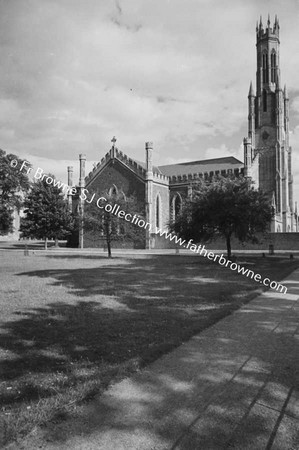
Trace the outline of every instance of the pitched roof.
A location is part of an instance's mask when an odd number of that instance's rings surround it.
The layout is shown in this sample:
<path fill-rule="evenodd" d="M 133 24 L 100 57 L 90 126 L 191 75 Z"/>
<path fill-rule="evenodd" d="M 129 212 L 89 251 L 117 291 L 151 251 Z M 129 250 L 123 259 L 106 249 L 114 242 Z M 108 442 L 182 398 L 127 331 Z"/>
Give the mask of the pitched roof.
<path fill-rule="evenodd" d="M 202 173 L 214 171 L 219 170 L 219 171 L 224 170 L 242 168 L 245 164 L 232 156 L 227 157 L 218 158 L 203 160 L 187 162 L 175 164 L 160 166 L 158 168 L 163 175 L 170 176 L 186 175 L 196 173 Z"/>
<path fill-rule="evenodd" d="M 158 166 L 153 165 L 153 167 L 152 168 L 154 173 L 157 173 L 162 174 L 162 173 Z M 135 159 L 132 161 L 135 161 L 146 170 L 146 162 L 143 162 Z"/>

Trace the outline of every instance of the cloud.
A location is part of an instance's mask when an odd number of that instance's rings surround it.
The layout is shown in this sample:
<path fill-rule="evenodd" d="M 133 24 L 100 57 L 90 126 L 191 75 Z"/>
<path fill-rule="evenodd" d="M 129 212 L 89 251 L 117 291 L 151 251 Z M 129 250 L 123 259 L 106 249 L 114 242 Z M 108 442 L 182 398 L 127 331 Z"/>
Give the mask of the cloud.
<path fill-rule="evenodd" d="M 155 163 L 162 164 L 172 157 L 175 162 L 196 159 L 227 150 L 233 154 L 243 156 L 239 146 L 246 131 L 247 119 L 247 96 L 250 79 L 255 80 L 255 22 L 261 13 L 266 17 L 269 7 L 272 18 L 276 12 L 281 20 L 281 65 L 282 81 L 289 86 L 291 110 L 291 129 L 298 127 L 298 84 L 299 60 L 294 56 L 299 45 L 297 29 L 298 5 L 290 0 L 282 5 L 280 1 L 244 2 L 233 0 L 224 3 L 216 0 L 160 1 L 156 3 L 139 0 L 117 0 L 113 2 L 100 2 L 96 0 L 16 0 L 0 3 L 0 34 L 1 56 L 0 79 L 0 146 L 7 150 L 34 158 L 43 157 L 48 164 L 59 171 L 62 164 L 76 162 L 79 153 L 85 152 L 89 161 L 99 160 L 110 149 L 112 135 L 117 135 L 119 148 L 138 160 L 144 159 L 144 141 L 154 141 Z M 297 139 L 293 151 L 299 148 Z"/>
<path fill-rule="evenodd" d="M 297 97 L 293 97 L 290 107 L 291 112 L 293 112 L 298 115 L 299 115 L 299 96 L 295 96 Z"/>
<path fill-rule="evenodd" d="M 75 160 L 70 160 L 64 159 L 58 162 L 50 158 L 37 156 L 29 154 L 24 154 L 24 159 L 31 163 L 32 171 L 28 174 L 34 181 L 34 175 L 38 170 L 38 173 L 54 174 L 56 179 L 65 183 L 68 183 L 67 168 L 69 166 L 73 167 L 73 185 L 78 184 L 79 178 L 79 157 Z M 86 161 L 86 176 L 93 168 L 93 161 Z"/>
<path fill-rule="evenodd" d="M 208 159 L 224 157 L 229 156 L 233 156 L 238 159 L 242 161 L 243 159 L 243 147 L 239 146 L 241 147 L 238 149 L 230 149 L 225 145 L 227 144 L 223 144 L 217 148 L 211 147 L 206 150 L 205 154 L 205 158 Z"/>

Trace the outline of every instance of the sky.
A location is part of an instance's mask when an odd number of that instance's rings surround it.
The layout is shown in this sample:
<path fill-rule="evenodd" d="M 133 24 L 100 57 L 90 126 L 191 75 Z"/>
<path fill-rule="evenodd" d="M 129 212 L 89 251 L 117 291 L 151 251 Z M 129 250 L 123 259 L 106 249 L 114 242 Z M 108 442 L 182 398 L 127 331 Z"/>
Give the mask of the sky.
<path fill-rule="evenodd" d="M 271 25 L 277 13 L 280 24 L 280 63 L 282 84 L 287 84 L 290 100 L 290 139 L 293 150 L 293 169 L 295 185 L 295 199 L 299 199 L 299 7 L 298 0 L 89 0 L 0 0 L 0 148 L 24 158 L 63 181 L 67 180 L 67 165 L 74 165 L 74 181 L 78 182 L 78 153 L 86 154 L 88 171 L 110 150 L 112 137 L 116 136 L 118 149 L 141 162 L 145 159 L 145 141 L 154 142 L 154 164 L 159 165 L 232 155 L 243 161 L 242 141 L 247 134 L 247 98 L 250 81 L 255 85 L 256 59 L 256 22 L 262 14 L 264 25 L 270 13 Z"/>

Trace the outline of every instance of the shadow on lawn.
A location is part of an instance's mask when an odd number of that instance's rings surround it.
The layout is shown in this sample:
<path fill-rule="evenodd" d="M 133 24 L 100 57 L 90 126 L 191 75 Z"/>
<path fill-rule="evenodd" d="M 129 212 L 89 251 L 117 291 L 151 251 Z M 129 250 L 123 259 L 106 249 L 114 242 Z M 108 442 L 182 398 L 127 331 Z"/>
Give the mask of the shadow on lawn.
<path fill-rule="evenodd" d="M 298 328 L 298 310 L 291 309 L 295 301 L 290 297 L 280 305 L 276 302 L 278 297 L 269 295 L 269 304 L 244 307 L 238 318 L 238 324 L 229 316 L 217 330 L 211 328 L 205 336 L 197 336 L 185 346 L 178 348 L 174 359 L 172 354 L 164 356 L 164 365 L 154 364 L 151 371 L 143 372 L 125 380 L 111 388 L 109 394 L 105 394 L 86 406 L 80 417 L 43 430 L 46 440 L 62 445 L 70 438 L 69 448 L 73 447 L 76 438 L 76 448 L 85 448 L 91 433 L 93 445 L 97 442 L 100 449 L 122 448 L 125 441 L 127 448 L 157 448 L 180 449 L 253 448 L 270 449 L 274 441 L 277 448 L 298 448 L 299 440 L 298 427 L 298 411 L 295 406 L 295 400 L 299 401 L 298 385 L 299 379 L 298 340 L 294 334 Z"/>
<path fill-rule="evenodd" d="M 205 274 L 199 275 L 197 266 L 187 266 L 183 260 L 180 273 L 173 277 L 173 266 L 146 259 L 141 260 L 133 260 L 128 266 L 119 264 L 112 266 L 95 268 L 47 270 L 27 272 L 18 275 L 45 278 L 52 285 L 64 285 L 74 295 L 78 296 L 78 301 L 74 303 L 59 301 L 50 303 L 45 307 L 16 311 L 16 320 L 2 324 L 4 333 L 0 335 L 0 348 L 13 352 L 18 357 L 1 361 L 2 379 L 14 379 L 28 372 L 45 372 L 53 370 L 72 370 L 69 366 L 73 361 L 86 361 L 98 364 L 105 363 L 114 364 L 133 358 L 141 358 L 145 363 L 177 345 L 236 307 L 232 300 L 228 301 L 228 291 L 239 290 L 239 283 L 233 280 L 217 291 L 217 299 L 211 299 L 216 285 L 221 283 L 221 274 L 216 272 L 213 277 L 205 265 Z"/>
<path fill-rule="evenodd" d="M 250 280 L 232 273 L 229 278 L 221 267 L 199 261 L 195 263 L 188 258 L 172 259 L 168 257 L 154 257 L 150 259 L 133 259 L 127 266 L 117 262 L 114 266 L 76 269 L 43 270 L 18 274 L 25 276 L 46 278 L 49 284 L 65 285 L 72 294 L 79 297 L 75 304 L 64 301 L 51 302 L 46 307 L 17 312 L 17 319 L 2 325 L 3 332 L 0 336 L 0 348 L 14 353 L 14 357 L 1 360 L 2 386 L 12 385 L 12 390 L 2 392 L 0 401 L 9 406 L 25 400 L 46 398 L 82 383 L 100 377 L 110 370 L 114 377 L 125 367 L 133 371 L 177 346 L 233 310 L 242 303 L 242 294 L 255 287 Z M 69 435 L 84 434 L 99 430 L 117 417 L 115 427 L 123 438 L 125 433 L 132 433 L 142 412 L 146 413 L 144 424 L 144 434 L 151 433 L 146 423 L 157 424 L 158 437 L 167 441 L 196 418 L 205 404 L 199 404 L 200 395 L 208 388 L 223 389 L 236 365 L 235 341 L 222 342 L 220 337 L 215 348 L 208 347 L 203 353 L 196 346 L 186 353 L 179 349 L 179 361 L 173 368 L 171 364 L 165 372 L 150 375 L 148 380 L 124 381 L 124 390 L 116 393 L 116 398 L 90 405 L 91 411 L 87 412 L 87 417 L 79 418 Z M 265 377 L 265 373 L 252 367 L 248 370 L 255 381 L 248 388 L 251 393 Z M 216 367 L 223 363 L 221 379 L 215 379 L 213 372 L 205 370 L 205 365 L 211 360 Z M 52 439 L 62 442 L 69 436 L 64 430 L 60 435 L 59 428 L 53 432 Z M 258 348 L 255 357 L 261 357 L 262 362 L 271 366 L 272 353 L 259 355 Z M 163 421 L 168 405 L 175 402 L 175 413 Z M 239 391 L 244 384 L 235 380 L 228 392 Z M 290 383 L 284 373 L 278 381 L 287 387 Z M 236 358 L 240 368 L 248 358 L 242 355 Z M 210 430 L 208 438 L 215 434 L 216 422 Z M 261 334 L 266 325 L 265 321 L 258 324 Z M 190 398 L 194 399 L 194 405 L 183 404 Z M 298 350 L 291 337 L 292 351 Z M 249 393 L 241 395 L 247 403 Z M 262 421 L 254 418 L 259 426 Z M 17 382 L 17 392 L 13 389 Z M 123 424 L 122 417 L 127 418 Z M 189 380 L 186 384 L 186 373 Z M 227 392 L 226 386 L 223 395 Z"/>

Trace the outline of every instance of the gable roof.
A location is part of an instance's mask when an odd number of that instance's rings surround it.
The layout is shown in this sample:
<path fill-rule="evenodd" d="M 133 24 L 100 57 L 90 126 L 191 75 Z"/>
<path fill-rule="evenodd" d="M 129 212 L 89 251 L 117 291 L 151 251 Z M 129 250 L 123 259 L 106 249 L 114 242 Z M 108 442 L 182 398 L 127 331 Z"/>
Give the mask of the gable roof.
<path fill-rule="evenodd" d="M 130 158 L 125 154 L 116 148 L 111 148 L 109 152 L 107 152 L 105 156 L 94 166 L 92 171 L 85 177 L 85 183 L 87 187 L 104 169 L 111 161 L 117 161 L 124 166 L 129 170 L 133 172 L 140 178 L 144 180 L 146 175 L 146 171 L 143 165 L 139 164 L 135 159 Z"/>
<path fill-rule="evenodd" d="M 93 169 L 85 178 L 85 184 L 86 186 L 90 185 L 93 181 L 104 169 L 111 161 L 116 161 L 131 171 L 140 179 L 144 182 L 146 181 L 146 163 L 138 161 L 129 157 L 121 151 L 116 148 L 111 148 L 109 152 L 104 156 L 98 164 L 94 165 Z M 165 185 L 169 185 L 169 178 L 160 171 L 158 167 L 153 166 L 153 173 L 154 181 Z"/>
<path fill-rule="evenodd" d="M 218 170 L 226 170 L 234 168 L 243 168 L 245 164 L 232 156 L 203 160 L 187 162 L 175 164 L 160 166 L 158 168 L 163 175 L 170 176 L 186 175 L 196 173 L 214 172 Z"/>

